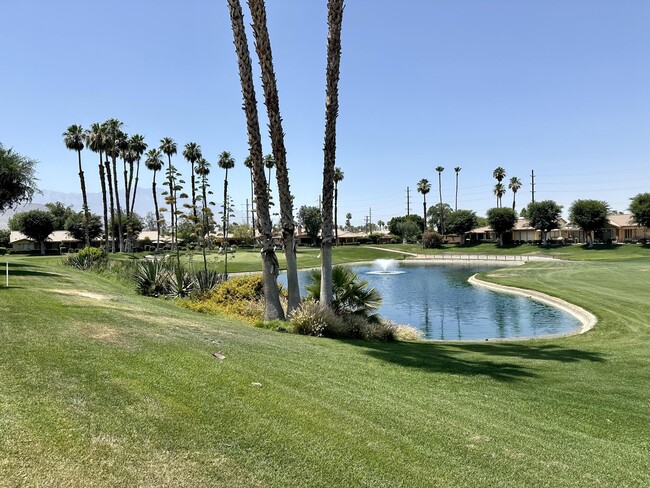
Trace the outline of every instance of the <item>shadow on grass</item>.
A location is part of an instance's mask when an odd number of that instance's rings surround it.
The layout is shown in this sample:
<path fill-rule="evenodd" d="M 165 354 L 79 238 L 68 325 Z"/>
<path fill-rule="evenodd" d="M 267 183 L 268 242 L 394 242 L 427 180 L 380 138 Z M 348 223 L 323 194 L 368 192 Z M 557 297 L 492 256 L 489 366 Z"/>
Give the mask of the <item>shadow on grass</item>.
<path fill-rule="evenodd" d="M 419 343 L 396 342 L 392 343 L 370 342 L 355 342 L 355 345 L 364 347 L 366 354 L 374 358 L 405 367 L 414 368 L 434 373 L 445 373 L 472 376 L 483 375 L 499 381 L 514 381 L 537 377 L 532 361 L 554 361 L 565 363 L 582 361 L 605 362 L 604 356 L 598 353 L 564 348 L 553 345 L 530 345 L 503 343 L 482 344 L 474 343 L 463 344 Z M 515 358 L 531 362 L 507 362 L 502 358 Z"/>
<path fill-rule="evenodd" d="M 20 263 L 9 263 L 9 270 L 10 280 L 12 276 L 37 276 L 56 277 L 60 277 L 60 274 L 43 271 L 39 271 L 40 267 L 28 264 Z M 4 274 L 4 267 L 2 267 L 0 274 Z"/>

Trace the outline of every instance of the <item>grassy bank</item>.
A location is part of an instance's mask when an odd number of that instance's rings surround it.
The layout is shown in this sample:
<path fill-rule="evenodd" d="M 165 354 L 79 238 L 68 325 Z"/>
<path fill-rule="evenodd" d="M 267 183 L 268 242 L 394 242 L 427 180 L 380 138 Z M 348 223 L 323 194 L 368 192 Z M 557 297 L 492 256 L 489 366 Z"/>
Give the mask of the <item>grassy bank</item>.
<path fill-rule="evenodd" d="M 650 293 L 650 260 L 638 260 L 537 263 L 488 273 L 483 279 L 541 290 L 586 307 L 599 316 L 597 327 L 587 334 L 563 339 L 510 343 L 395 343 L 345 342 L 283 334 L 247 327 L 231 319 L 199 315 L 176 307 L 173 302 L 136 296 L 130 287 L 105 277 L 61 267 L 55 258 L 11 258 L 12 287 L 0 291 L 0 486 L 411 486 L 647 486 L 650 482 L 647 464 L 650 434 Z M 217 350 L 226 356 L 222 362 L 211 355 Z"/>

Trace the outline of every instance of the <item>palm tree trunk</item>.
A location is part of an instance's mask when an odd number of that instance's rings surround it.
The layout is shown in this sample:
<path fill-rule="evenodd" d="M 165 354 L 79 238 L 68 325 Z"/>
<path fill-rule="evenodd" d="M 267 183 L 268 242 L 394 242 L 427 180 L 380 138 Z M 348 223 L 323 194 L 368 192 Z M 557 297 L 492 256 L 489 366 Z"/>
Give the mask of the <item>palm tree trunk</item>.
<path fill-rule="evenodd" d="M 340 74 L 341 44 L 341 32 L 343 13 L 343 0 L 328 0 L 328 44 L 327 51 L 325 129 L 323 183 L 322 222 L 322 234 L 321 253 L 322 257 L 320 303 L 330 308 L 333 298 L 332 265 L 332 220 L 333 184 L 336 155 L 336 121 L 338 114 L 338 82 Z"/>
<path fill-rule="evenodd" d="M 337 217 L 338 211 L 338 185 L 335 181 L 334 190 L 334 224 L 335 240 L 335 244 L 337 248 L 339 246 L 338 227 L 338 221 Z"/>
<path fill-rule="evenodd" d="M 516 197 L 516 192 L 513 191 L 513 203 L 512 210 L 515 211 L 515 207 L 516 205 L 515 201 Z"/>
<path fill-rule="evenodd" d="M 254 185 L 256 196 L 257 212 L 263 265 L 265 308 L 264 320 L 284 319 L 284 312 L 280 303 L 277 281 L 279 266 L 273 243 L 271 222 L 269 209 L 268 188 L 264 172 L 262 147 L 252 70 L 241 6 L 239 0 L 228 0 L 234 40 L 238 60 L 239 72 L 246 116 L 249 147 L 254 177 Z"/>
<path fill-rule="evenodd" d="M 252 228 L 253 246 L 255 246 L 256 232 L 255 216 L 254 203 L 254 194 L 253 179 L 253 175 L 252 168 L 250 169 L 251 189 L 251 218 Z"/>
<path fill-rule="evenodd" d="M 443 226 L 444 219 L 443 212 L 443 205 L 441 187 L 441 172 L 439 172 L 439 189 L 440 211 L 440 216 L 439 214 L 440 221 L 440 225 L 439 230 L 441 235 L 444 235 L 445 230 Z"/>
<path fill-rule="evenodd" d="M 426 216 L 426 196 L 427 195 L 423 194 L 423 219 L 424 217 L 423 224 L 423 242 L 422 240 L 423 246 L 423 248 L 425 244 L 424 239 L 424 233 L 427 229 Z"/>
<path fill-rule="evenodd" d="M 109 251 L 108 240 L 109 235 L 108 224 L 108 211 L 106 189 L 105 174 L 104 167 L 102 161 L 103 156 L 102 151 L 99 151 L 99 169 L 101 188 L 102 192 L 103 210 L 104 234 L 104 248 L 107 253 Z"/>
<path fill-rule="evenodd" d="M 133 169 L 132 163 L 129 163 L 130 168 L 127 171 L 126 160 L 123 160 L 124 170 L 125 196 L 126 229 L 126 251 L 129 252 L 131 251 L 131 225 L 129 215 L 130 217 L 130 183 L 132 179 Z"/>
<path fill-rule="evenodd" d="M 300 290 L 298 280 L 296 252 L 296 244 L 293 211 L 293 200 L 290 190 L 284 138 L 277 86 L 272 57 L 272 51 L 267 27 L 266 14 L 264 0 L 248 0 L 253 20 L 253 30 L 256 41 L 255 45 L 262 73 L 262 82 L 269 121 L 270 134 L 273 153 L 276 164 L 276 176 L 278 188 L 283 239 L 285 256 L 287 265 L 288 314 L 300 306 Z M 269 185 L 270 183 L 270 172 L 269 168 Z"/>
<path fill-rule="evenodd" d="M 105 164 L 106 172 L 106 176 L 109 188 L 110 204 L 110 225 L 111 247 L 111 252 L 115 253 L 115 238 L 114 233 L 115 221 L 115 217 L 114 196 L 110 162 L 106 158 Z"/>
<path fill-rule="evenodd" d="M 119 195 L 119 189 L 116 165 L 116 156 L 113 154 L 112 159 L 113 175 L 114 197 L 117 210 L 118 234 L 119 252 L 124 252 L 124 242 L 122 228 L 122 213 Z"/>
<path fill-rule="evenodd" d="M 455 205 L 454 210 L 457 211 L 458 192 L 459 182 L 459 174 L 460 173 L 456 172 L 456 179 L 455 198 Z"/>
<path fill-rule="evenodd" d="M 202 196 L 202 219 L 203 223 L 202 242 L 202 253 L 204 265 L 204 269 L 207 275 L 208 269 L 206 251 L 206 239 L 209 233 L 208 203 L 207 200 L 207 177 L 205 174 L 201 176 Z"/>
<path fill-rule="evenodd" d="M 156 253 L 159 249 L 160 239 L 160 226 L 161 228 L 159 208 L 157 203 L 156 184 L 156 171 L 154 171 L 153 174 L 152 188 L 153 198 L 155 210 L 156 220 L 157 234 L 156 249 Z"/>
<path fill-rule="evenodd" d="M 196 190 L 195 171 L 194 162 L 192 159 L 191 164 L 191 180 L 192 202 L 192 210 L 194 218 L 194 225 L 198 222 L 197 210 L 196 205 Z"/>
<path fill-rule="evenodd" d="M 135 181 L 133 187 L 133 192 L 131 202 L 130 214 L 132 215 L 134 211 L 134 209 L 139 180 L 140 158 L 138 158 L 136 170 Z"/>
<path fill-rule="evenodd" d="M 224 252 L 224 279 L 227 280 L 228 276 L 228 240 L 227 236 L 228 218 L 228 214 L 229 214 L 227 197 L 228 181 L 228 168 L 225 168 L 224 191 L 223 216 L 223 234 L 224 240 L 223 244 Z"/>
<path fill-rule="evenodd" d="M 81 156 L 81 150 L 78 150 L 78 165 L 80 182 L 81 186 L 82 196 L 82 204 L 84 215 L 84 233 L 85 237 L 86 247 L 90 247 L 89 228 L 89 212 L 88 208 L 86 188 L 84 174 L 82 167 Z"/>

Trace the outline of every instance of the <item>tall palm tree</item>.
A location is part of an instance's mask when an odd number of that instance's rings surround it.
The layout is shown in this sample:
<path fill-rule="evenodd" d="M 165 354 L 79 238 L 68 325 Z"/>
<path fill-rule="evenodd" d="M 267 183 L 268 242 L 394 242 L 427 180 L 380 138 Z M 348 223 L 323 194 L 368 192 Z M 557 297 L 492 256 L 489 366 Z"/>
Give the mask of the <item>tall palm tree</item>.
<path fill-rule="evenodd" d="M 117 210 L 118 228 L 118 236 L 119 250 L 121 253 L 124 249 L 124 242 L 122 228 L 122 212 L 119 195 L 119 189 L 117 173 L 117 165 L 116 161 L 119 154 L 119 149 L 121 142 L 125 139 L 125 135 L 121 130 L 123 123 L 116 119 L 112 118 L 104 123 L 106 127 L 108 137 L 107 138 L 108 146 L 107 155 L 110 155 L 112 163 L 112 188 L 109 186 L 114 199 Z"/>
<path fill-rule="evenodd" d="M 344 173 L 340 167 L 335 167 L 334 172 L 334 219 L 335 241 L 337 247 L 339 245 L 338 230 L 338 221 L 337 217 L 338 213 L 338 183 L 344 179 Z"/>
<path fill-rule="evenodd" d="M 204 269 L 206 273 L 208 272 L 206 252 L 206 240 L 210 230 L 212 213 L 209 207 L 209 203 L 207 199 L 208 187 L 208 176 L 210 172 L 210 163 L 205 158 L 201 157 L 197 162 L 197 165 L 195 171 L 200 178 L 201 197 L 202 207 L 202 221 L 201 244 L 204 263 Z"/>
<path fill-rule="evenodd" d="M 268 170 L 268 178 L 267 182 L 268 186 L 267 189 L 269 197 L 269 204 L 272 208 L 274 205 L 271 186 L 272 178 L 272 169 L 276 166 L 276 162 L 272 154 L 265 155 L 263 160 L 265 166 Z"/>
<path fill-rule="evenodd" d="M 506 189 L 504 185 L 501 183 L 497 183 L 494 188 L 493 192 L 496 197 L 496 205 L 498 209 L 502 206 L 501 203 L 503 195 L 506 193 Z"/>
<path fill-rule="evenodd" d="M 160 150 L 167 156 L 168 160 L 167 174 L 169 190 L 167 201 L 170 206 L 170 221 L 172 244 L 172 248 L 178 248 L 177 236 L 176 189 L 176 182 L 175 180 L 176 172 L 175 168 L 172 164 L 171 156 L 177 154 L 177 146 L 171 137 L 165 137 L 160 140 Z"/>
<path fill-rule="evenodd" d="M 226 280 L 228 275 L 227 269 L 228 259 L 228 226 L 230 213 L 228 201 L 228 170 L 234 167 L 235 161 L 229 152 L 225 151 L 219 155 L 218 164 L 220 168 L 225 169 L 224 184 L 223 209 L 222 220 L 224 244 L 225 253 L 224 254 L 225 263 L 224 274 Z"/>
<path fill-rule="evenodd" d="M 253 174 L 252 159 L 250 155 L 245 158 L 243 165 L 249 169 L 250 173 L 250 179 L 251 201 L 251 213 L 252 233 L 253 243 L 255 243 L 256 231 L 255 219 L 254 200 Z"/>
<path fill-rule="evenodd" d="M 90 150 L 99 154 L 99 166 L 98 164 L 101 187 L 103 206 L 104 238 L 104 247 L 107 253 L 109 250 L 109 233 L 108 216 L 107 193 L 105 177 L 105 172 L 103 160 L 103 154 L 106 148 L 106 134 L 103 125 L 98 123 L 93 123 L 90 129 L 86 131 L 85 137 L 87 146 Z"/>
<path fill-rule="evenodd" d="M 132 225 L 130 215 L 130 209 L 131 205 L 130 198 L 130 186 L 129 181 L 132 180 L 132 176 L 134 172 L 134 164 L 137 158 L 136 154 L 130 147 L 128 139 L 125 138 L 120 145 L 120 155 L 123 160 L 124 170 L 125 205 L 125 216 L 126 236 L 125 251 L 130 252 L 132 247 L 131 242 Z"/>
<path fill-rule="evenodd" d="M 459 174 L 462 168 L 460 167 L 455 167 L 454 169 L 456 177 L 456 181 L 455 198 L 455 205 L 454 210 L 456 211 L 458 210 L 457 205 L 458 199 L 459 179 Z"/>
<path fill-rule="evenodd" d="M 426 194 L 430 193 L 431 185 L 427 178 L 422 178 L 417 184 L 417 191 L 423 195 L 423 216 L 424 230 L 426 230 L 426 215 L 427 211 L 426 200 Z M 423 246 L 424 244 L 424 238 L 423 240 Z"/>
<path fill-rule="evenodd" d="M 439 186 L 439 200 L 440 204 L 439 221 L 439 228 L 440 234 L 444 234 L 445 230 L 443 224 L 444 220 L 443 213 L 444 212 L 443 207 L 442 195 L 441 186 L 441 175 L 445 167 L 439 166 L 434 169 L 438 172 Z M 426 225 L 426 214 L 425 216 L 425 227 Z"/>
<path fill-rule="evenodd" d="M 497 167 L 493 172 L 493 177 L 498 181 L 496 182 L 501 183 L 502 181 L 506 176 L 506 172 L 504 168 L 502 167 Z"/>
<path fill-rule="evenodd" d="M 201 147 L 195 142 L 186 143 L 183 153 L 184 158 L 191 164 L 191 184 L 192 210 L 195 222 L 198 221 L 196 203 L 196 188 L 195 167 L 195 163 L 202 158 Z"/>
<path fill-rule="evenodd" d="M 89 213 L 87 199 L 86 187 L 84 174 L 82 166 L 81 152 L 84 148 L 84 131 L 81 125 L 72 124 L 63 134 L 64 143 L 67 149 L 76 151 L 78 156 L 78 166 L 80 182 L 82 194 L 82 206 L 84 214 L 84 228 L 85 242 L 87 247 L 90 247 L 89 228 Z"/>
<path fill-rule="evenodd" d="M 156 173 L 161 170 L 164 164 L 161 150 L 156 148 L 153 148 L 146 152 L 145 166 L 153 172 L 152 187 L 152 191 L 155 210 L 157 232 L 156 251 L 159 249 L 160 239 L 161 221 L 159 208 L 157 200 L 156 181 Z"/>
<path fill-rule="evenodd" d="M 264 0 L 248 0 L 253 22 L 253 31 L 255 39 L 255 46 L 261 69 L 262 83 L 269 122 L 269 128 L 273 154 L 276 167 L 276 176 L 280 207 L 280 215 L 285 255 L 287 266 L 288 314 L 300 306 L 300 291 L 297 268 L 295 231 L 293 213 L 293 199 L 290 189 L 283 127 L 279 104 L 279 98 L 273 62 L 271 45 L 268 32 L 265 5 Z"/>
<path fill-rule="evenodd" d="M 328 0 L 328 33 L 326 83 L 324 160 L 323 176 L 322 231 L 321 254 L 322 258 L 321 269 L 321 287 L 320 302 L 327 307 L 331 307 L 333 296 L 332 265 L 332 228 L 333 224 L 332 213 L 334 177 L 334 171 L 336 160 L 336 121 L 339 109 L 338 98 L 338 84 L 340 73 L 341 45 L 341 34 L 344 4 L 342 0 Z"/>
<path fill-rule="evenodd" d="M 144 136 L 135 133 L 129 140 L 129 145 L 131 150 L 134 154 L 137 162 L 135 177 L 135 181 L 132 187 L 132 179 L 129 183 L 129 194 L 132 190 L 131 206 L 128 214 L 133 215 L 139 179 L 139 172 L 141 159 L 148 147 L 144 140 Z M 130 176 L 133 177 L 133 171 Z"/>
<path fill-rule="evenodd" d="M 240 1 L 236 0 L 228 0 L 234 43 L 238 61 L 239 73 L 244 103 L 243 108 L 246 115 L 249 150 L 252 162 L 256 200 L 258 223 L 263 264 L 265 307 L 264 320 L 284 319 L 284 312 L 280 303 L 277 282 L 277 277 L 279 273 L 279 265 L 274 249 L 268 197 L 268 189 L 264 170 L 261 137 L 252 71 L 252 65 L 250 57 Z"/>
<path fill-rule="evenodd" d="M 508 187 L 513 193 L 513 204 L 512 208 L 514 212 L 516 205 L 516 195 L 517 191 L 521 188 L 522 184 L 522 182 L 519 178 L 515 177 L 511 177 L 509 182 Z"/>

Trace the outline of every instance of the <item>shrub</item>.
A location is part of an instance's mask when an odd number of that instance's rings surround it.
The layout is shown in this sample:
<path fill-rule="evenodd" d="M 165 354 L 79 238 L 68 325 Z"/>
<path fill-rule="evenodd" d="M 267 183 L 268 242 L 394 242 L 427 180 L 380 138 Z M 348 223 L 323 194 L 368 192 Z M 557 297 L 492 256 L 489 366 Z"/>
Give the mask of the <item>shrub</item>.
<path fill-rule="evenodd" d="M 213 270 L 200 270 L 195 273 L 194 277 L 197 291 L 201 294 L 204 294 L 214 289 L 217 285 L 223 281 L 223 275 Z"/>
<path fill-rule="evenodd" d="M 147 296 L 159 296 L 167 293 L 171 276 L 171 267 L 168 260 L 155 260 L 151 261 L 144 261 L 139 263 L 136 269 L 134 279 L 136 283 L 136 290 L 141 294 Z"/>
<path fill-rule="evenodd" d="M 307 300 L 297 309 L 291 313 L 289 319 L 294 333 L 319 337 L 341 337 L 341 334 L 346 328 L 342 318 L 337 316 L 335 312 L 317 302 L 311 300 Z"/>
<path fill-rule="evenodd" d="M 195 286 L 195 281 L 193 276 L 185 270 L 185 268 L 181 265 L 176 264 L 171 267 L 167 289 L 166 291 L 168 296 L 175 298 L 187 297 L 193 290 Z"/>
<path fill-rule="evenodd" d="M 443 237 L 439 233 L 435 232 L 428 231 L 423 234 L 423 243 L 424 247 L 429 249 L 434 248 L 438 248 L 442 247 L 443 241 Z"/>
<path fill-rule="evenodd" d="M 257 300 L 263 296 L 263 290 L 264 284 L 262 275 L 248 275 L 244 276 L 238 276 L 222 283 L 214 289 L 210 296 L 212 300 L 222 303 L 231 301 L 246 300 Z"/>
<path fill-rule="evenodd" d="M 0 255 L 5 255 L 7 252 L 7 248 L 5 247 L 0 247 Z"/>
<path fill-rule="evenodd" d="M 64 262 L 67 265 L 83 270 L 87 270 L 93 268 L 102 268 L 106 266 L 108 262 L 108 257 L 103 249 L 89 247 L 85 247 L 77 253 L 72 255 L 68 255 Z"/>

